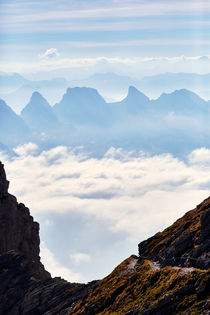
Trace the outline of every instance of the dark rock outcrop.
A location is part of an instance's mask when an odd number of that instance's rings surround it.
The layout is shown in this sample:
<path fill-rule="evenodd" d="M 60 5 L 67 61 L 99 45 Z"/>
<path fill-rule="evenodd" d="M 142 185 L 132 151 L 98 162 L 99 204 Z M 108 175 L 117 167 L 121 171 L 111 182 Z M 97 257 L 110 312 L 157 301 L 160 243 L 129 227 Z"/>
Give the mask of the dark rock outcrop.
<path fill-rule="evenodd" d="M 40 242 L 39 237 L 39 224 L 33 221 L 33 218 L 30 216 L 29 209 L 25 207 L 22 203 L 18 204 L 16 198 L 8 193 L 9 182 L 7 181 L 5 172 L 2 164 L 0 164 L 0 255 L 4 255 L 12 251 L 24 257 L 29 262 L 28 267 L 31 273 L 39 279 L 43 280 L 50 277 L 49 273 L 45 271 L 43 266 L 40 261 L 39 252 L 40 251 L 39 246 Z"/>
<path fill-rule="evenodd" d="M 6 178 L 6 174 L 2 164 L 0 161 L 0 198 L 6 197 L 8 193 L 9 183 Z"/>
<path fill-rule="evenodd" d="M 29 209 L 22 204 L 17 202 L 16 198 L 8 193 L 9 182 L 7 180 L 3 165 L 0 162 L 0 314 L 4 315 L 7 314 L 15 315 L 20 314 L 66 314 L 69 308 L 74 303 L 85 296 L 90 288 L 93 288 L 98 282 L 89 283 L 90 285 L 69 283 L 61 278 L 51 278 L 51 276 L 44 268 L 40 261 L 39 252 L 39 246 L 40 242 L 39 235 L 39 224 L 33 220 L 32 216 L 30 216 Z"/>

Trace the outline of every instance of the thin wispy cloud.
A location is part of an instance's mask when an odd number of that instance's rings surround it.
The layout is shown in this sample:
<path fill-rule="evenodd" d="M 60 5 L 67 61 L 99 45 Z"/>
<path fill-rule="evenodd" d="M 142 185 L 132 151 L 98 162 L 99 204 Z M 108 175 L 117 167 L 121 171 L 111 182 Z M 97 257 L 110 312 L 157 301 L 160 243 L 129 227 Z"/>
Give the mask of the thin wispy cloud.
<path fill-rule="evenodd" d="M 77 6 L 75 1 L 72 6 L 72 1 L 65 2 L 61 7 L 55 1 L 53 7 L 51 2 L 47 1 L 43 4 L 38 2 L 36 5 L 32 6 L 31 14 L 22 14 L 18 13 L 18 8 L 21 7 L 21 2 L 17 1 L 15 6 L 2 4 L 2 9 L 3 13 L 17 13 L 15 22 L 35 21 L 49 20 L 86 18 L 129 17 L 159 16 L 170 15 L 172 16 L 180 14 L 185 15 L 202 13 L 210 11 L 210 5 L 208 1 L 175 1 L 171 2 L 161 1 L 132 1 L 126 2 L 122 1 L 118 2 L 114 1 L 107 1 L 106 3 L 103 1 L 88 1 L 81 3 L 80 1 Z M 32 12 L 42 10 L 42 14 L 38 16 Z M 29 2 L 29 9 L 31 4 Z M 63 7 L 66 9 L 62 10 Z"/>
<path fill-rule="evenodd" d="M 154 74 L 162 72 L 196 72 L 196 71 L 205 73 L 210 71 L 209 55 L 187 56 L 183 55 L 179 56 L 175 56 L 141 57 L 126 58 L 118 57 L 106 57 L 106 56 L 78 58 L 63 58 L 59 57 L 58 50 L 52 51 L 50 49 L 43 53 L 39 53 L 40 59 L 33 63 L 0 63 L 0 67 L 1 71 L 10 72 L 19 72 L 26 73 L 42 71 L 47 72 L 47 71 L 63 69 L 78 69 L 78 72 L 85 68 L 88 75 L 88 68 L 91 72 L 101 72 L 114 71 L 121 74 L 124 68 L 124 74 L 138 76 L 140 72 L 141 75 Z M 108 47 L 109 43 L 100 44 L 80 42 L 82 43 L 76 43 L 76 46 L 81 48 L 102 46 L 103 47 Z M 74 43 L 63 43 L 62 45 L 70 48 L 74 47 Z M 115 46 L 123 46 L 129 43 L 115 43 Z M 144 46 L 144 43 L 149 43 L 147 41 L 135 43 Z M 148 44 L 155 45 L 152 41 Z M 54 57 L 52 59 L 48 56 Z M 204 65 L 203 69 L 200 67 Z"/>
<path fill-rule="evenodd" d="M 107 1 L 100 0 L 74 1 L 48 1 L 20 1 L 12 2 L 3 1 L 0 5 L 0 22 L 2 43 L 1 58 L 9 62 L 17 60 L 26 59 L 34 60 L 34 56 L 38 54 L 37 50 L 39 46 L 42 53 L 51 47 L 56 47 L 65 58 L 74 57 L 94 57 L 104 55 L 108 57 L 115 56 L 124 57 L 128 56 L 133 57 L 154 54 L 161 57 L 167 51 L 167 55 L 178 54 L 187 54 L 195 51 L 196 55 L 200 53 L 207 55 L 210 46 L 209 37 L 209 24 L 210 4 L 206 1 L 148 1 L 117 1 L 113 0 Z M 12 51 L 16 52 L 14 57 Z"/>

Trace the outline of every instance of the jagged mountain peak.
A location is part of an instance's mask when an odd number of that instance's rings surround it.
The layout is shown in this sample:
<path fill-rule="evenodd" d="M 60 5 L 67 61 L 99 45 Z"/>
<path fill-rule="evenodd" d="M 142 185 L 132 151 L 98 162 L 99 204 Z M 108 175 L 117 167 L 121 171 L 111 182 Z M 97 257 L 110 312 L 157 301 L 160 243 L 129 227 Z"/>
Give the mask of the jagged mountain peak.
<path fill-rule="evenodd" d="M 31 106 L 43 106 L 48 107 L 52 108 L 51 107 L 48 102 L 42 95 L 42 94 L 37 91 L 34 91 L 32 94 L 29 102 L 26 106 L 22 111 L 24 111 L 25 108 Z"/>
<path fill-rule="evenodd" d="M 39 92 L 35 91 L 32 95 L 29 102 L 23 109 L 21 112 L 21 116 L 23 120 L 27 123 L 29 127 L 35 130 L 42 131 L 48 131 L 53 130 L 58 127 L 59 124 L 58 119 L 55 114 L 53 109 L 48 102 Z"/>
<path fill-rule="evenodd" d="M 44 98 L 41 93 L 37 92 L 39 91 L 35 91 L 32 93 L 31 100 L 31 101 L 36 100 L 44 99 Z"/>
<path fill-rule="evenodd" d="M 137 101 L 138 99 L 144 101 L 149 101 L 149 99 L 146 95 L 141 92 L 136 88 L 134 86 L 130 86 L 128 90 L 128 93 L 126 98 L 129 99 L 129 98 L 133 100 L 133 101 Z"/>
<path fill-rule="evenodd" d="M 116 113 L 115 112 L 116 117 L 122 115 L 140 115 L 144 114 L 148 112 L 150 103 L 150 99 L 136 88 L 134 86 L 130 86 L 128 90 L 128 94 L 127 95 L 122 101 L 114 103 L 114 106 Z"/>

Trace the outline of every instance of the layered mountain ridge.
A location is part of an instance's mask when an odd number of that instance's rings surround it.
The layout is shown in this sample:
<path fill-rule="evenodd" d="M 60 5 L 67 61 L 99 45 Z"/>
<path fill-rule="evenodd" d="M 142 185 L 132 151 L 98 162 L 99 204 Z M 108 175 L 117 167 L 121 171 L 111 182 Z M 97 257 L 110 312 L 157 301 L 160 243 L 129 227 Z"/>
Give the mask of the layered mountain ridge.
<path fill-rule="evenodd" d="M 69 283 L 59 278 L 51 278 L 50 274 L 46 271 L 40 261 L 39 252 L 39 226 L 30 215 L 29 210 L 22 204 L 17 202 L 16 198 L 8 193 L 9 182 L 7 180 L 3 164 L 0 163 L 0 306 L 0 314 L 14 315 L 21 314 L 40 314 L 44 315 L 57 314 L 138 314 L 149 315 L 156 314 L 160 315 L 171 314 L 209 314 L 210 308 L 210 227 L 209 221 L 210 213 L 210 198 L 205 200 L 193 210 L 188 212 L 171 226 L 162 232 L 139 244 L 139 256 L 133 255 L 121 263 L 112 273 L 102 280 L 84 284 Z"/>
<path fill-rule="evenodd" d="M 34 92 L 29 102 L 22 111 L 21 115 L 17 115 L 2 99 L 0 103 L 0 142 L 11 149 L 18 145 L 28 142 L 33 142 L 45 148 L 58 145 L 79 146 L 85 146 L 87 150 L 100 151 L 102 147 L 103 154 L 112 146 L 124 148 L 130 150 L 138 149 L 158 153 L 180 153 L 180 147 L 183 153 L 187 153 L 198 147 L 209 146 L 209 135 L 210 103 L 202 99 L 193 92 L 183 89 L 167 94 L 162 94 L 157 100 L 152 100 L 131 85 L 126 96 L 122 101 L 108 104 L 95 89 L 84 87 L 68 88 L 61 101 L 52 107 L 39 92 Z"/>

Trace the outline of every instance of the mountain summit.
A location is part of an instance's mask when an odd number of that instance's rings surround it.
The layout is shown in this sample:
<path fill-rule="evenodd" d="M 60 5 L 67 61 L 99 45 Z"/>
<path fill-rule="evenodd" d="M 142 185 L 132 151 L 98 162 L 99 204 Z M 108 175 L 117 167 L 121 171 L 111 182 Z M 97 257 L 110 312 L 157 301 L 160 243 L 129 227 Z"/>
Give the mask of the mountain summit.
<path fill-rule="evenodd" d="M 174 92 L 170 93 L 162 93 L 160 97 L 156 100 L 153 101 L 154 105 L 158 106 L 159 110 L 163 110 L 175 112 L 175 113 L 192 115 L 196 113 L 197 114 L 201 115 L 202 114 L 208 114 L 209 112 L 209 108 L 208 103 L 193 92 L 186 89 L 181 89 L 179 90 L 175 90 Z"/>
<path fill-rule="evenodd" d="M 130 86 L 128 90 L 128 94 L 126 98 L 127 101 L 132 101 L 136 103 L 142 104 L 146 104 L 149 103 L 149 98 L 144 94 L 137 89 L 133 86 Z"/>
<path fill-rule="evenodd" d="M 67 123 L 80 124 L 88 124 L 99 125 L 107 119 L 108 114 L 105 101 L 102 97 L 98 92 L 98 91 L 92 88 L 82 87 L 76 87 L 74 88 L 68 88 L 62 99 L 60 103 L 55 104 L 54 109 L 60 120 Z"/>
<path fill-rule="evenodd" d="M 119 102 L 113 103 L 114 108 L 116 112 L 116 116 L 120 114 L 121 115 L 142 115 L 146 113 L 149 109 L 150 101 L 150 99 L 133 86 L 130 86 L 128 90 L 128 94 L 127 95 L 123 100 Z"/>
<path fill-rule="evenodd" d="M 139 244 L 139 256 L 133 255 L 116 267 L 112 273 L 102 280 L 84 284 L 69 283 L 61 278 L 52 279 L 50 275 L 44 268 L 40 261 L 39 254 L 39 226 L 30 215 L 29 210 L 22 204 L 17 202 L 16 198 L 8 193 L 9 182 L 7 180 L 3 165 L 0 162 L 0 294 L 0 313 L 9 315 L 40 314 L 44 315 L 61 314 L 94 314 L 120 314 L 129 315 L 140 314 L 144 315 L 187 314 L 209 314 L 210 308 L 210 217 L 210 198 L 205 200 L 193 210 L 188 212 L 171 226 L 162 232 Z"/>
<path fill-rule="evenodd" d="M 30 101 L 24 108 L 21 112 L 21 116 L 22 118 L 27 124 L 31 129 L 33 129 L 41 131 L 52 130 L 58 127 L 59 126 L 59 122 L 52 108 L 44 97 L 38 92 L 34 92 L 31 97 Z"/>

